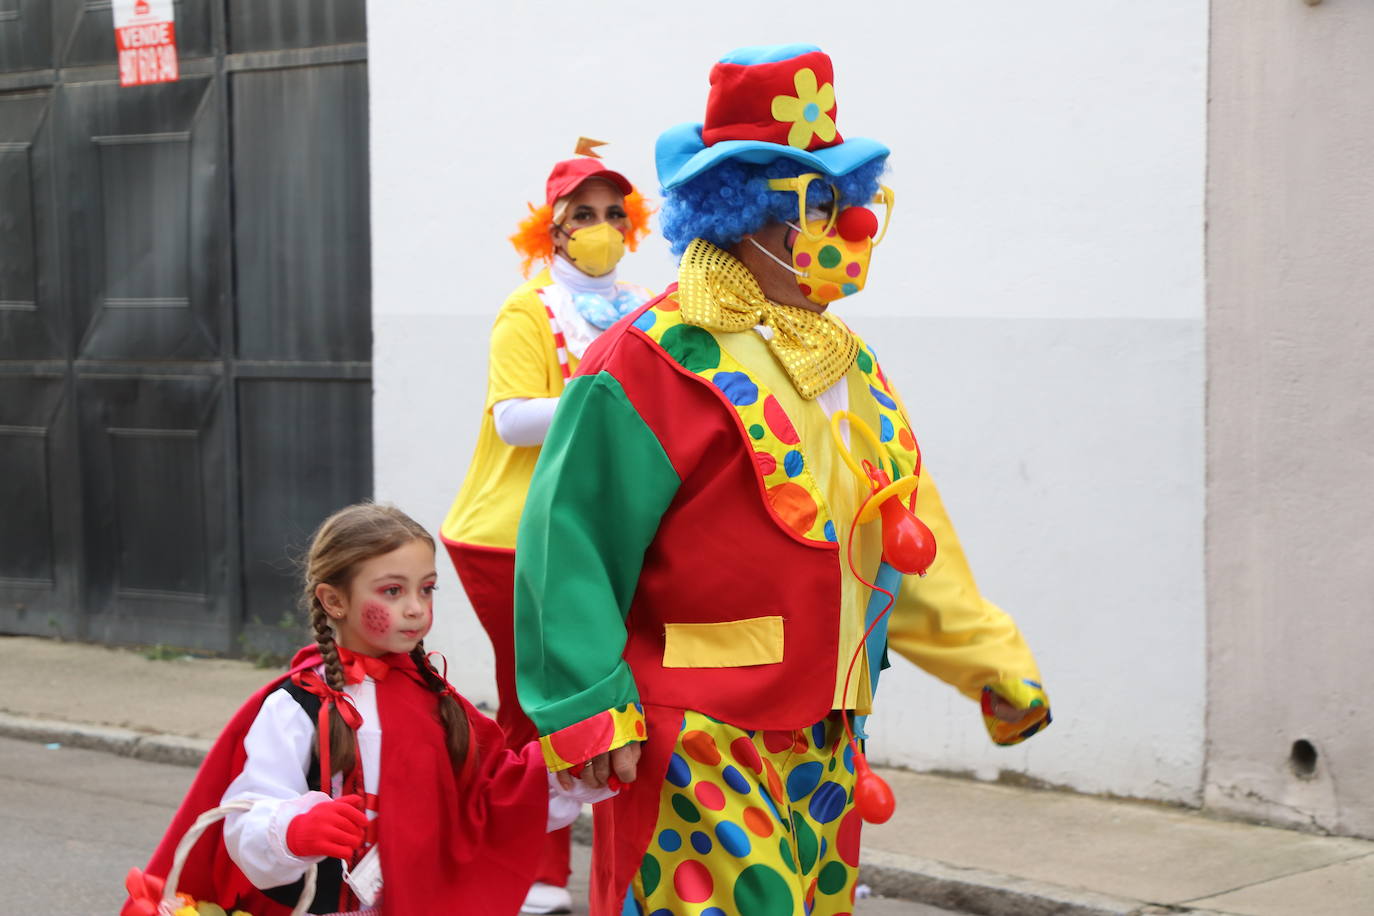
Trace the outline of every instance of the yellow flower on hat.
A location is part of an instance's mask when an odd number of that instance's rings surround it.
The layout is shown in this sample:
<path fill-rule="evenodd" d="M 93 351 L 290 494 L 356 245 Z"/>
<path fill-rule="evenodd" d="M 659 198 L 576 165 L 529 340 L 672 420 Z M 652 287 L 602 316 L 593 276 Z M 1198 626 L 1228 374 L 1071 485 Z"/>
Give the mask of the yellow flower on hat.
<path fill-rule="evenodd" d="M 827 113 L 835 107 L 833 83 L 826 83 L 818 88 L 815 74 L 811 68 L 800 68 L 794 75 L 795 96 L 779 95 L 772 98 L 771 111 L 773 118 L 781 122 L 792 122 L 787 139 L 788 145 L 800 149 L 807 149 L 814 135 L 827 143 L 833 140 L 837 132 L 834 120 Z"/>

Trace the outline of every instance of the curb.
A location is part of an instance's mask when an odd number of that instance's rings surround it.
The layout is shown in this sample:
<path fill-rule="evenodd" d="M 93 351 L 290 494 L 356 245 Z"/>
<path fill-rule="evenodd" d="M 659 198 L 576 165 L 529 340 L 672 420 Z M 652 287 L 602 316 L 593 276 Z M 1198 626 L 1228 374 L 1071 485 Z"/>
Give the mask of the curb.
<path fill-rule="evenodd" d="M 211 741 L 164 734 L 148 734 L 127 729 L 31 718 L 0 712 L 0 736 L 45 743 L 59 743 L 67 746 L 107 752 L 144 761 L 194 767 L 199 765 L 209 751 Z"/>
<path fill-rule="evenodd" d="M 988 916 L 1161 916 L 1178 913 L 1193 916 L 1225 916 L 1210 911 L 1174 906 L 1163 906 L 966 867 L 880 850 L 864 850 L 860 856 L 859 882 L 868 885 L 875 894 Z M 32 718 L 0 712 L 0 737 L 102 751 L 144 761 L 194 767 L 202 763 L 212 741 L 165 734 L 148 734 L 128 729 Z M 591 845 L 592 819 L 585 811 L 573 825 L 573 840 L 583 845 Z"/>
<path fill-rule="evenodd" d="M 1141 901 L 1058 885 L 886 851 L 864 849 L 860 855 L 859 880 L 881 896 L 915 900 L 929 905 L 989 916 L 1146 916 L 1150 914 L 1189 914 L 1193 916 L 1213 916 L 1204 911 L 1175 907 L 1160 907 Z"/>
<path fill-rule="evenodd" d="M 1230 916 L 1219 912 L 1176 906 L 1164 906 L 967 867 L 887 851 L 864 849 L 860 855 L 858 883 L 867 885 L 874 894 L 982 916 L 1171 916 Z M 572 841 L 585 846 L 592 844 L 593 825 L 591 815 L 584 811 L 572 826 Z"/>

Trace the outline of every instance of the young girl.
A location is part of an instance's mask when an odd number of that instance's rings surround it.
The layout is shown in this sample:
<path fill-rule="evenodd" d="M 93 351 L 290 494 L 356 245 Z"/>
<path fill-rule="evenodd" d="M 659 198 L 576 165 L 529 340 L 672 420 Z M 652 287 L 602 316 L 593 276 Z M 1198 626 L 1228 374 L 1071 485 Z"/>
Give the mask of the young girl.
<path fill-rule="evenodd" d="M 234 717 L 208 756 L 146 873 L 165 876 L 177 841 L 200 812 L 225 802 L 250 801 L 250 810 L 232 815 L 202 838 L 182 874 L 177 891 L 258 916 L 288 912 L 300 896 L 308 864 L 318 864 L 317 888 L 309 913 L 342 913 L 361 909 L 371 894 L 350 885 L 344 865 L 355 869 L 370 852 L 379 859 L 384 889 L 365 911 L 381 914 L 514 914 L 534 879 L 537 859 L 529 855 L 546 833 L 573 821 L 582 803 L 607 796 L 578 785 L 566 791 L 549 777 L 537 744 L 507 751 L 500 728 L 463 699 L 431 664 L 422 643 L 431 626 L 435 571 L 434 541 L 424 529 L 396 508 L 360 503 L 327 518 L 315 534 L 307 559 L 305 598 L 317 644 L 299 651 L 287 675 L 264 688 Z M 126 914 L 148 912 L 147 878 L 131 876 Z"/>

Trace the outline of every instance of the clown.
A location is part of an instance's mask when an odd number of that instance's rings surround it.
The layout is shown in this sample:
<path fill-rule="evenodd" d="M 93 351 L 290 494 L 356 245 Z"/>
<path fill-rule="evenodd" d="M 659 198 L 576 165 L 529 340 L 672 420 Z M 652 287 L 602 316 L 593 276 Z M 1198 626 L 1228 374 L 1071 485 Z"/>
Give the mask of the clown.
<path fill-rule="evenodd" d="M 510 748 L 517 750 L 539 734 L 521 710 L 515 694 L 512 636 L 513 567 L 517 525 L 528 485 L 543 440 L 565 384 L 593 340 L 611 324 L 651 298 L 647 289 L 617 279 L 616 266 L 626 250 L 633 250 L 648 228 L 649 207 L 624 176 L 605 167 L 599 158 L 576 158 L 556 163 L 547 179 L 545 204 L 531 210 L 510 240 L 524 259 L 525 274 L 537 260 L 547 265 L 508 297 L 498 313 L 491 337 L 487 397 L 476 449 L 465 480 L 440 532 L 469 599 L 492 644 L 499 701 L 497 716 Z M 564 830 L 549 835 L 535 883 L 522 911 L 530 913 L 569 912 L 570 831 Z"/>
<path fill-rule="evenodd" d="M 665 235 L 681 258 L 677 284 L 597 342 L 567 389 L 530 487 L 516 559 L 516 656 L 520 701 L 538 727 L 549 767 L 625 784 L 618 797 L 596 808 L 592 914 L 848 915 L 853 908 L 861 819 L 886 816 L 857 739 L 891 649 L 978 701 L 994 742 L 1014 744 L 1049 724 L 1049 710 L 1034 659 L 1012 620 L 980 595 L 933 483 L 923 469 L 907 410 L 871 348 L 829 311 L 832 304 L 862 289 L 895 198 L 879 181 L 889 151 L 876 141 L 840 136 L 830 58 L 813 46 L 738 49 L 714 66 L 705 122 L 670 128 L 656 145 Z"/>

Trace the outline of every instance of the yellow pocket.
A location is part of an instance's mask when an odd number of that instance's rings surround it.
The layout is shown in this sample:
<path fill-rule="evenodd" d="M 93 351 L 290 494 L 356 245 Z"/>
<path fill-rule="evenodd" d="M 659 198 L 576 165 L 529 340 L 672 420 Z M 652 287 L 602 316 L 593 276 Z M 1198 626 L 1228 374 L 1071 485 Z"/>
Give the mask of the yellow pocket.
<path fill-rule="evenodd" d="M 672 668 L 726 668 L 779 663 L 783 660 L 784 642 L 782 616 L 766 616 L 733 621 L 710 623 L 666 623 L 663 667 Z"/>

